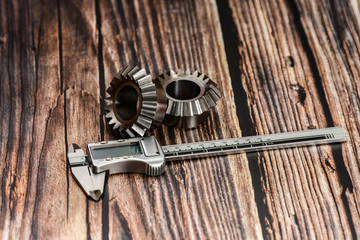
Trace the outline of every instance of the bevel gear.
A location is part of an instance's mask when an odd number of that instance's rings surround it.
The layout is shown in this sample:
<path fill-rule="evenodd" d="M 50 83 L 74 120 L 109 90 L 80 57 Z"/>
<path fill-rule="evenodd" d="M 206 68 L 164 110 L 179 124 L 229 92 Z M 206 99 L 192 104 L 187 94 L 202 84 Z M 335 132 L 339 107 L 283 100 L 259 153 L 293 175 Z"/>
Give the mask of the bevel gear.
<path fill-rule="evenodd" d="M 146 131 L 157 127 L 161 124 L 165 114 L 167 100 L 163 89 L 160 84 L 152 79 L 151 75 L 147 74 L 145 70 L 136 66 L 132 68 L 128 67 L 121 71 L 113 78 L 107 91 L 111 96 L 105 99 L 106 104 L 105 109 L 107 111 L 106 118 L 109 118 L 109 124 L 113 125 L 113 129 L 119 129 L 119 133 L 124 137 L 144 136 Z"/>
<path fill-rule="evenodd" d="M 179 69 L 177 73 L 172 70 L 159 76 L 158 79 L 165 91 L 168 102 L 166 113 L 163 123 L 167 126 L 181 128 L 179 127 L 192 128 L 196 127 L 204 121 L 209 115 L 212 108 L 216 106 L 216 102 L 221 99 L 221 91 L 218 89 L 216 84 L 207 76 L 196 71 L 192 73 L 188 70 L 185 72 Z"/>

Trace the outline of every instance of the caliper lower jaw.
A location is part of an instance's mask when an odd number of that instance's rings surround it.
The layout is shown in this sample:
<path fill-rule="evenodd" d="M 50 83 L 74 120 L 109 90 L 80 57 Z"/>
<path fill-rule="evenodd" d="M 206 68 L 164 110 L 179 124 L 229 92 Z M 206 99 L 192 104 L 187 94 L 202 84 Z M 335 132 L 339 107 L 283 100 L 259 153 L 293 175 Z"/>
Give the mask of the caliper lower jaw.
<path fill-rule="evenodd" d="M 71 144 L 67 155 L 71 170 L 73 175 L 85 193 L 97 202 L 99 200 L 103 192 L 105 182 L 106 172 L 98 173 L 94 173 L 87 160 L 87 157 L 84 152 L 79 146 L 75 144 Z"/>

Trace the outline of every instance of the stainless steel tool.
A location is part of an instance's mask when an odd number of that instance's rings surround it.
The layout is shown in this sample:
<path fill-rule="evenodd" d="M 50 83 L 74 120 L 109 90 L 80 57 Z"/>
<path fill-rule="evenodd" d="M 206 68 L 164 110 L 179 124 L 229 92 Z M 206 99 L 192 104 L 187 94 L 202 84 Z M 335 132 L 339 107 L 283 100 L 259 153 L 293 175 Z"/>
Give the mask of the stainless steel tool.
<path fill-rule="evenodd" d="M 131 172 L 132 173 L 140 173 L 152 176 L 157 176 L 161 174 L 165 171 L 165 162 L 177 160 L 193 159 L 208 156 L 216 156 L 234 154 L 244 152 L 250 152 L 284 148 L 316 145 L 321 144 L 342 142 L 347 141 L 347 135 L 342 127 L 329 128 L 264 135 L 200 142 L 175 145 L 160 146 L 157 140 L 152 136 L 91 143 L 87 145 L 88 151 L 87 157 L 84 153 L 76 144 L 72 144 L 69 149 L 68 156 L 68 160 L 73 174 L 76 179 L 87 195 L 97 201 L 103 192 L 106 173 L 111 174 Z"/>

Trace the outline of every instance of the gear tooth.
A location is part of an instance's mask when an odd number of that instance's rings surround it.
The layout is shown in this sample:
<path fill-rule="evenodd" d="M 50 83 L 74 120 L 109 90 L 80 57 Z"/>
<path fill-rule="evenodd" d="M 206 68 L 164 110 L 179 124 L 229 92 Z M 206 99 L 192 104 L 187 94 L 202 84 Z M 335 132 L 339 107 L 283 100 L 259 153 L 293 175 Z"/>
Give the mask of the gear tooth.
<path fill-rule="evenodd" d="M 149 91 L 151 92 L 146 92 L 142 94 L 142 97 L 143 101 L 151 101 L 156 102 L 158 97 L 157 93 L 155 92 L 157 91 Z"/>
<path fill-rule="evenodd" d="M 210 110 L 207 105 L 207 104 L 203 98 L 199 98 L 201 99 L 198 99 L 200 103 L 201 110 L 201 114 L 202 113 L 206 112 Z"/>
<path fill-rule="evenodd" d="M 184 116 L 183 110 L 184 112 L 184 107 L 183 102 L 174 102 L 173 109 L 172 113 L 170 114 L 177 116 Z"/>
<path fill-rule="evenodd" d="M 110 87 L 108 88 L 115 88 L 117 84 L 117 81 L 113 81 L 118 79 L 114 78 L 110 83 Z"/>
<path fill-rule="evenodd" d="M 185 74 L 190 75 L 191 73 L 189 69 L 186 69 Z"/>
<path fill-rule="evenodd" d="M 128 66 L 122 71 L 121 76 L 121 77 L 126 78 L 129 72 L 132 68 Z"/>
<path fill-rule="evenodd" d="M 112 110 L 112 105 L 110 104 L 111 105 L 106 105 L 104 108 L 105 110 L 110 111 Z"/>
<path fill-rule="evenodd" d="M 180 68 L 177 72 L 177 75 L 184 75 L 184 73 Z"/>
<path fill-rule="evenodd" d="M 155 116 L 155 111 L 142 108 L 140 114 L 149 118 L 153 119 Z"/>
<path fill-rule="evenodd" d="M 151 91 L 156 91 L 156 86 L 155 84 L 151 82 L 151 83 L 144 85 L 140 87 L 142 92 L 142 93 L 153 92 Z"/>
<path fill-rule="evenodd" d="M 144 116 L 140 115 L 138 118 L 136 123 L 141 126 L 147 129 L 150 129 L 151 127 L 152 121 L 153 120 L 149 118 Z"/>
<path fill-rule="evenodd" d="M 166 114 L 170 115 L 174 106 L 174 102 L 172 100 L 168 100 L 167 109 L 166 110 Z"/>
<path fill-rule="evenodd" d="M 167 111 L 167 114 L 175 116 L 179 116 L 178 111 L 179 113 L 179 107 L 180 109 L 178 102 L 173 102 L 172 108 L 170 109 L 169 114 Z"/>
<path fill-rule="evenodd" d="M 128 75 L 134 79 L 136 83 L 139 79 L 140 79 L 146 76 L 146 71 L 143 69 L 141 69 L 135 72 L 130 73 L 130 71 Z M 149 74 L 148 76 L 150 76 Z"/>
<path fill-rule="evenodd" d="M 182 102 L 178 105 L 180 105 L 180 116 L 184 116 L 184 107 L 185 103 L 183 102 Z"/>
<path fill-rule="evenodd" d="M 178 102 L 174 102 L 171 113 L 171 115 L 178 116 L 182 115 L 181 114 L 181 104 Z"/>
<path fill-rule="evenodd" d="M 213 82 L 210 80 L 209 88 L 213 90 L 214 90 L 215 93 L 220 97 L 221 97 L 221 90 L 217 88 L 217 84 Z"/>
<path fill-rule="evenodd" d="M 216 106 L 216 102 L 213 100 L 209 94 L 210 93 L 208 93 L 203 96 L 203 97 L 205 101 L 209 108 L 212 108 Z"/>
<path fill-rule="evenodd" d="M 196 70 L 195 70 L 192 75 L 197 78 L 199 76 L 199 72 Z"/>
<path fill-rule="evenodd" d="M 111 120 L 109 122 L 110 125 L 115 124 L 117 122 L 116 119 L 117 118 L 111 118 Z"/>
<path fill-rule="evenodd" d="M 110 97 L 106 98 L 105 98 L 104 102 L 105 100 L 105 103 L 112 104 L 113 102 L 112 98 Z"/>
<path fill-rule="evenodd" d="M 114 78 L 110 84 L 110 87 L 108 88 L 111 88 L 111 93 L 109 92 L 107 92 L 111 95 L 115 93 L 118 88 L 121 84 L 122 81 L 118 79 Z"/>
<path fill-rule="evenodd" d="M 137 80 L 137 84 L 138 83 L 140 88 L 145 85 L 153 82 L 152 79 L 151 75 L 147 75 Z"/>
<path fill-rule="evenodd" d="M 125 128 L 123 132 L 125 132 L 129 137 L 134 138 L 135 136 L 135 135 L 129 128 L 127 129 L 125 131 Z"/>
<path fill-rule="evenodd" d="M 153 111 L 155 112 L 157 107 L 157 103 L 155 101 L 155 103 L 152 101 L 148 101 L 150 102 L 143 102 L 142 107 L 147 110 Z"/>
<path fill-rule="evenodd" d="M 194 116 L 196 115 L 200 115 L 200 111 L 201 111 L 199 102 L 197 101 L 193 101 L 189 104 L 191 104 L 191 108 L 194 114 Z"/>
<path fill-rule="evenodd" d="M 193 116 L 194 114 L 192 107 L 191 102 L 185 102 L 184 105 L 183 114 L 186 116 Z"/>
<path fill-rule="evenodd" d="M 113 88 L 110 86 L 111 87 L 107 88 L 106 92 L 111 95 L 113 94 Z"/>
<path fill-rule="evenodd" d="M 124 129 L 128 128 L 127 127 L 126 125 L 122 124 L 121 124 L 118 129 L 119 133 L 122 133 L 120 134 L 124 135 L 123 132 L 124 134 Z"/>
<path fill-rule="evenodd" d="M 116 88 L 119 84 L 121 82 L 121 78 L 114 77 L 110 83 L 110 86 L 114 88 Z"/>
<path fill-rule="evenodd" d="M 166 76 L 165 78 L 166 75 L 167 77 L 166 73 L 161 74 L 158 78 L 157 78 L 161 84 L 162 81 L 165 81 Z"/>
<path fill-rule="evenodd" d="M 132 77 L 135 73 L 139 71 L 141 69 L 137 66 L 135 66 L 129 70 L 127 74 L 127 76 L 128 76 Z"/>
<path fill-rule="evenodd" d="M 122 74 L 125 69 L 124 69 L 122 70 L 121 70 L 116 74 L 114 78 L 121 79 Z"/>
<path fill-rule="evenodd" d="M 144 100 L 143 103 L 143 105 L 148 106 L 157 106 L 157 102 L 152 100 Z"/>
<path fill-rule="evenodd" d="M 117 81 L 121 81 L 122 77 L 121 79 L 121 73 L 120 72 L 116 74 L 112 80 L 110 84 L 115 83 Z"/>
<path fill-rule="evenodd" d="M 114 126 L 113 125 L 113 129 L 115 129 L 119 128 L 122 124 L 120 122 L 116 122 Z"/>
<path fill-rule="evenodd" d="M 122 79 L 122 77 L 125 77 L 131 68 L 132 67 L 126 66 L 125 68 L 121 70 L 116 74 L 115 78 L 120 79 Z"/>
<path fill-rule="evenodd" d="M 114 113 L 112 111 L 108 112 L 105 116 L 107 118 L 111 118 L 115 117 Z"/>
<path fill-rule="evenodd" d="M 199 80 L 204 80 L 205 76 L 205 74 L 200 74 L 198 77 Z"/>
<path fill-rule="evenodd" d="M 161 77 L 158 77 L 158 81 L 159 81 L 161 85 L 165 85 L 164 84 L 166 81 L 166 79 Z"/>
<path fill-rule="evenodd" d="M 170 70 L 168 75 L 170 76 L 170 77 L 175 75 L 176 74 L 175 71 L 171 70 Z"/>
<path fill-rule="evenodd" d="M 204 75 L 204 78 L 213 84 L 216 85 L 207 75 Z"/>
<path fill-rule="evenodd" d="M 208 92 L 210 96 L 213 100 L 215 102 L 219 101 L 221 98 L 222 97 L 217 94 L 219 93 L 217 93 L 212 89 L 211 88 Z"/>
<path fill-rule="evenodd" d="M 202 111 L 201 109 L 200 102 L 198 100 L 196 100 L 192 102 L 192 108 L 194 112 L 194 115 L 199 115 L 203 112 L 200 111 Z"/>
<path fill-rule="evenodd" d="M 131 131 L 132 130 L 138 134 L 138 135 L 143 136 L 144 136 L 146 131 L 144 130 L 146 129 L 141 128 L 141 127 L 134 123 L 131 127 Z"/>

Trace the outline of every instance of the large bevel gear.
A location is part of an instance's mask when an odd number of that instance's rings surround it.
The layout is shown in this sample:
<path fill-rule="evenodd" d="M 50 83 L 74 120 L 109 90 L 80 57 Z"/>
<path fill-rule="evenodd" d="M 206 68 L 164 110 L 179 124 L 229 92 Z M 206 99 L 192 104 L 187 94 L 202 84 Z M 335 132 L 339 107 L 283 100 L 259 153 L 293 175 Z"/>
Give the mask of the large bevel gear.
<path fill-rule="evenodd" d="M 185 72 L 180 70 L 176 73 L 172 70 L 166 73 L 165 73 L 158 77 L 161 84 L 165 91 L 168 102 L 166 113 L 163 123 L 167 126 L 181 128 L 179 127 L 192 128 L 196 127 L 204 121 L 209 115 L 212 108 L 216 106 L 216 102 L 221 99 L 221 92 L 213 81 L 210 80 L 207 76 L 196 71 L 191 74 L 189 70 Z"/>
<path fill-rule="evenodd" d="M 124 137 L 144 136 L 146 131 L 157 127 L 161 124 L 165 114 L 167 101 L 164 90 L 158 82 L 152 80 L 151 75 L 147 74 L 145 70 L 136 66 L 132 68 L 128 67 L 116 75 L 110 84 L 111 85 L 106 91 L 111 95 L 106 100 L 105 110 L 107 111 L 106 118 L 110 118 L 109 125 L 113 124 L 113 129 L 119 129 L 120 134 Z"/>

